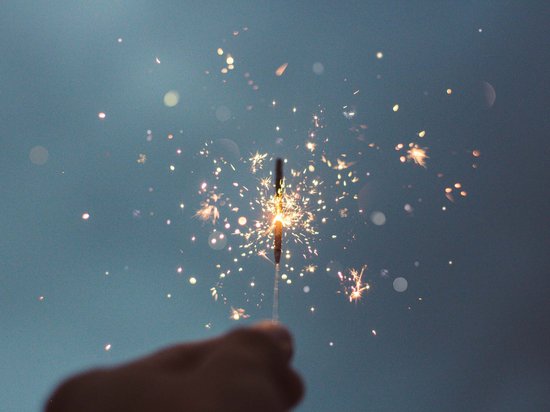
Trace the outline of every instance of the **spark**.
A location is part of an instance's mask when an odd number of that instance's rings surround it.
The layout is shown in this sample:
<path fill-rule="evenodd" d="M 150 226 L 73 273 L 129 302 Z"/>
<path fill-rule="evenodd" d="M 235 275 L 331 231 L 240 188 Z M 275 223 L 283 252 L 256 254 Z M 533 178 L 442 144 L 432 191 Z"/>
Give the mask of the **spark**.
<path fill-rule="evenodd" d="M 237 320 L 249 318 L 251 316 L 247 314 L 246 314 L 245 310 L 241 308 L 235 308 L 231 307 L 231 310 L 229 319 L 237 321 Z"/>
<path fill-rule="evenodd" d="M 137 160 L 135 161 L 140 164 L 144 164 L 146 162 L 147 158 L 148 157 L 144 154 L 139 154 L 139 156 Z"/>
<path fill-rule="evenodd" d="M 426 148 L 422 148 L 416 145 L 417 144 L 412 144 L 411 143 L 410 148 L 407 152 L 407 159 L 412 161 L 416 164 L 423 167 L 426 167 L 426 161 L 429 157 L 426 152 L 427 150 Z"/>
<path fill-rule="evenodd" d="M 311 247 L 311 238 L 318 234 L 315 226 L 316 212 L 321 210 L 324 202 L 316 186 L 320 183 L 315 180 L 310 180 L 300 172 L 293 171 L 292 176 L 299 179 L 295 187 L 290 184 L 285 184 L 285 190 L 282 194 L 282 209 L 279 213 L 281 198 L 272 196 L 272 182 L 270 177 L 261 178 L 256 189 L 257 197 L 249 203 L 252 210 L 258 210 L 260 216 L 253 223 L 248 226 L 247 231 L 239 233 L 246 242 L 239 247 L 257 252 L 263 249 L 270 248 L 274 239 L 274 230 L 276 222 L 281 221 L 283 226 L 287 229 L 289 234 L 285 239 L 289 239 L 297 244 L 302 245 L 308 249 L 308 253 L 314 251 Z"/>
<path fill-rule="evenodd" d="M 210 221 L 213 225 L 220 218 L 220 214 L 219 209 L 216 204 L 222 197 L 224 193 L 218 194 L 211 192 L 208 198 L 200 203 L 201 207 L 195 214 L 194 216 L 205 222 Z M 206 182 L 201 187 L 202 191 L 206 189 Z"/>
<path fill-rule="evenodd" d="M 279 77 L 283 75 L 288 65 L 288 63 L 284 63 L 276 69 L 275 74 Z"/>
<path fill-rule="evenodd" d="M 250 169 L 253 174 L 254 174 L 259 170 L 263 169 L 263 163 L 267 157 L 268 153 L 259 153 L 258 151 L 248 159 L 250 163 Z"/>
<path fill-rule="evenodd" d="M 306 266 L 305 266 L 303 270 L 306 272 L 310 273 L 314 273 L 316 271 L 317 267 L 316 265 L 310 264 Z"/>
<path fill-rule="evenodd" d="M 356 301 L 362 298 L 364 292 L 370 289 L 370 285 L 363 281 L 363 277 L 364 273 L 367 268 L 367 265 L 364 265 L 360 271 L 353 268 L 349 270 L 349 275 L 347 276 L 340 272 L 338 274 L 339 278 L 343 285 L 344 289 L 344 293 L 348 298 L 350 302 Z"/>
<path fill-rule="evenodd" d="M 316 148 L 317 145 L 313 142 L 312 141 L 308 141 L 306 144 L 306 148 L 311 152 L 314 152 Z"/>

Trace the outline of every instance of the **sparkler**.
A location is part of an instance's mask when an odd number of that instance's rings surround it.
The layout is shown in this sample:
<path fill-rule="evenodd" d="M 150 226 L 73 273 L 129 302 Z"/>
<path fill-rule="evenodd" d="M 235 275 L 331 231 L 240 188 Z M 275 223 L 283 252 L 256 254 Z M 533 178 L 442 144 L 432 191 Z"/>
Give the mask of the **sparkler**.
<path fill-rule="evenodd" d="M 280 265 L 280 260 L 282 252 L 283 220 L 283 192 L 284 188 L 283 183 L 283 161 L 279 157 L 276 161 L 275 178 L 275 210 L 276 212 L 274 220 L 274 255 L 275 267 L 274 284 L 272 321 L 278 321 L 278 289 Z"/>

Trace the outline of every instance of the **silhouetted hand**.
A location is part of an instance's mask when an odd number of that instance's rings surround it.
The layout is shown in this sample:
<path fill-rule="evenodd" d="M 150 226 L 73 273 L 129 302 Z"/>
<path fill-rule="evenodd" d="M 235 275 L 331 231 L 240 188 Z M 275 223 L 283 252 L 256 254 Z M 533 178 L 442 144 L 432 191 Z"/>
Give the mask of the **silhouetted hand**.
<path fill-rule="evenodd" d="M 291 336 L 287 329 L 278 324 L 263 322 L 251 327 L 238 329 L 220 337 L 211 340 L 174 346 L 138 360 L 118 367 L 94 370 L 70 378 L 57 389 L 46 407 L 47 412 L 93 412 L 192 411 L 253 411 L 276 412 L 287 411 L 299 402 L 304 391 L 301 379 L 291 368 L 290 363 L 293 353 Z"/>

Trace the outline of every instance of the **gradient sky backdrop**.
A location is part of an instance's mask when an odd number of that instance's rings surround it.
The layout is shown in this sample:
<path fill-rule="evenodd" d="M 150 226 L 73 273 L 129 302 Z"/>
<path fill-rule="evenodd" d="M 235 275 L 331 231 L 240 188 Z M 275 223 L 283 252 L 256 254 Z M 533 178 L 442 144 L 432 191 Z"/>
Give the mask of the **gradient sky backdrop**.
<path fill-rule="evenodd" d="M 476 1 L 302 1 L 138 1 L 3 1 L 0 7 L 0 389 L 0 411 L 37 411 L 61 378 L 90 366 L 116 364 L 178 341 L 212 337 L 238 324 L 229 319 L 230 306 L 211 300 L 210 287 L 217 281 L 216 261 L 230 265 L 234 254 L 209 248 L 206 240 L 213 228 L 192 217 L 201 200 L 196 191 L 203 180 L 213 181 L 211 160 L 196 155 L 206 140 L 231 139 L 236 146 L 222 145 L 216 149 L 237 162 L 257 150 L 288 158 L 287 169 L 308 164 L 303 146 L 312 127 L 311 117 L 322 108 L 329 158 L 349 152 L 366 194 L 359 205 L 349 200 L 349 218 L 331 220 L 318 238 L 317 273 L 281 288 L 280 317 L 296 336 L 296 366 L 304 376 L 308 390 L 300 411 L 550 411 L 549 331 L 548 198 L 548 24 L 544 17 L 544 2 Z M 238 323 L 247 324 L 270 316 L 272 267 L 261 258 L 249 258 L 234 283 L 226 282 L 234 306 L 246 308 L 251 317 Z M 323 272 L 326 267 L 358 268 L 365 264 L 372 291 L 353 305 L 341 294 L 338 279 Z M 393 146 L 415 140 L 430 150 L 426 169 L 401 162 Z M 452 203 L 444 197 L 444 182 L 462 182 L 469 195 Z M 259 309 L 242 295 L 252 277 L 266 296 Z M 220 47 L 235 56 L 235 70 L 222 76 L 223 59 L 215 51 Z M 255 178 L 242 166 L 224 183 L 237 180 L 253 186 Z M 170 90 L 178 90 L 181 99 L 176 107 L 165 107 L 162 97 Z M 409 289 L 399 294 L 392 287 L 393 278 L 406 277 Z M 377 227 L 368 218 L 373 210 L 385 213 L 386 223 Z M 482 81 L 493 85 L 497 100 L 490 106 Z M 352 105 L 357 113 L 352 120 L 342 115 L 344 105 Z M 333 173 L 318 162 L 319 177 L 330 180 Z M 351 127 L 367 124 L 361 141 Z M 281 78 L 273 72 L 286 61 L 289 67 Z M 245 73 L 260 87 L 257 91 L 247 84 Z M 242 214 L 253 220 L 255 214 L 242 205 Z M 141 152 L 148 156 L 144 165 L 135 162 Z M 367 143 L 375 142 L 381 149 L 368 151 Z M 413 214 L 404 212 L 405 203 L 414 206 Z M 426 129 L 426 137 L 419 141 L 416 132 Z M 184 149 L 181 157 L 174 156 L 176 146 Z"/>

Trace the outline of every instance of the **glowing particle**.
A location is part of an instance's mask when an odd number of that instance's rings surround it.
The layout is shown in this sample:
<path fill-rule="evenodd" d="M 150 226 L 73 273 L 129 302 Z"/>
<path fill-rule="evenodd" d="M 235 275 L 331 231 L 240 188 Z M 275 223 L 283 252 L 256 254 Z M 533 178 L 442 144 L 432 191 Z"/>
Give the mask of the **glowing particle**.
<path fill-rule="evenodd" d="M 233 65 L 234 63 L 234 58 L 230 55 L 228 55 L 226 59 L 226 63 L 229 65 Z"/>
<path fill-rule="evenodd" d="M 173 296 L 169 293 L 167 293 L 166 296 L 167 299 L 169 299 Z"/>
<path fill-rule="evenodd" d="M 224 68 L 221 69 L 221 73 L 223 74 L 227 74 L 228 73 L 228 69 L 224 67 Z"/>
<path fill-rule="evenodd" d="M 238 220 L 238 224 L 242 226 L 246 225 L 247 221 L 247 218 L 243 216 L 240 216 Z"/>
<path fill-rule="evenodd" d="M 334 342 L 330 341 L 332 342 L 329 342 L 329 346 L 332 346 L 330 347 L 334 346 Z"/>
<path fill-rule="evenodd" d="M 310 287 L 306 285 L 306 286 L 303 287 L 303 292 L 305 293 L 309 293 L 310 291 Z"/>
<path fill-rule="evenodd" d="M 472 153 L 473 156 L 476 157 L 480 157 L 481 154 L 479 150 L 473 150 Z"/>
<path fill-rule="evenodd" d="M 275 74 L 279 77 L 283 75 L 288 65 L 288 63 L 284 63 L 276 69 Z"/>
<path fill-rule="evenodd" d="M 164 100 L 164 105 L 168 107 L 173 107 L 177 105 L 179 101 L 180 97 L 178 92 L 174 90 L 170 90 L 164 95 L 163 102 Z"/>
<path fill-rule="evenodd" d="M 197 279 L 195 277 L 191 277 L 189 278 L 189 282 L 191 285 L 195 285 L 197 283 Z"/>
<path fill-rule="evenodd" d="M 448 88 L 446 91 L 447 96 L 448 95 L 451 95 L 452 93 L 452 89 Z"/>
<path fill-rule="evenodd" d="M 105 352 L 106 351 L 110 351 L 112 347 L 113 346 L 109 343 L 110 344 L 106 344 L 104 347 Z"/>
<path fill-rule="evenodd" d="M 315 312 L 315 307 L 311 306 L 313 307 L 310 307 L 310 312 Z"/>
<path fill-rule="evenodd" d="M 44 301 L 45 297 L 41 295 L 42 296 L 39 296 L 38 300 L 40 301 Z"/>
<path fill-rule="evenodd" d="M 379 50 L 376 54 L 376 58 L 378 59 L 382 59 L 383 57 L 383 53 L 380 51 Z"/>
<path fill-rule="evenodd" d="M 106 113 L 104 112 L 99 112 L 98 114 L 98 118 L 103 120 L 104 119 L 106 118 Z"/>
<path fill-rule="evenodd" d="M 138 159 L 135 161 L 140 164 L 144 164 L 146 162 L 147 158 L 145 154 L 139 154 Z"/>
<path fill-rule="evenodd" d="M 174 170 L 175 172 L 175 166 L 174 165 L 170 165 L 169 168 L 169 170 L 173 172 Z"/>
<path fill-rule="evenodd" d="M 426 132 L 427 131 L 423 130 L 419 132 L 418 135 L 418 136 L 422 138 L 425 137 L 426 133 Z"/>
<path fill-rule="evenodd" d="M 179 274 L 183 273 L 183 267 L 179 266 L 176 271 L 177 271 L 178 275 Z"/>
<path fill-rule="evenodd" d="M 293 113 L 296 113 L 297 112 L 297 108 L 295 107 L 293 107 L 292 110 Z"/>
<path fill-rule="evenodd" d="M 159 58 L 157 57 L 155 57 L 155 62 L 158 64 L 162 63 L 161 62 Z"/>
<path fill-rule="evenodd" d="M 224 52 L 222 48 L 218 48 L 217 50 L 217 54 L 220 56 L 224 54 Z"/>
<path fill-rule="evenodd" d="M 86 212 L 82 214 L 82 219 L 84 220 L 88 220 L 90 218 L 90 214 Z"/>
<path fill-rule="evenodd" d="M 122 38 L 118 38 L 117 41 L 118 43 L 122 43 L 123 41 L 123 39 Z"/>
<path fill-rule="evenodd" d="M 377 336 L 377 334 L 376 330 L 372 329 L 371 331 L 372 335 Z"/>
<path fill-rule="evenodd" d="M 395 104 L 392 109 L 395 113 L 396 112 L 399 110 L 399 104 Z"/>

